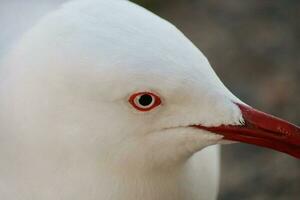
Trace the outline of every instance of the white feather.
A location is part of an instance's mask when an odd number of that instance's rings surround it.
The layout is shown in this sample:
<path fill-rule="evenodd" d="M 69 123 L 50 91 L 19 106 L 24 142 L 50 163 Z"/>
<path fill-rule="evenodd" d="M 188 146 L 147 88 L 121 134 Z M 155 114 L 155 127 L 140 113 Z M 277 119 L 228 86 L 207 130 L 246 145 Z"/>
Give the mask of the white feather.
<path fill-rule="evenodd" d="M 204 147 L 219 143 L 223 137 L 214 134 L 185 127 L 195 124 L 209 125 L 232 124 L 239 124 L 242 118 L 240 111 L 232 101 L 239 102 L 237 98 L 229 92 L 216 75 L 204 55 L 179 31 L 172 25 L 159 17 L 132 3 L 122 0 L 78 0 L 67 4 L 51 13 L 25 34 L 6 57 L 2 65 L 0 87 L 0 121 L 1 125 L 0 144 L 0 198 L 18 200 L 51 200 L 55 199 L 90 200 L 104 199 L 109 200 L 182 200 L 215 199 L 217 195 L 219 172 L 219 156 L 217 145 L 201 151 Z M 162 97 L 162 105 L 148 113 L 141 113 L 134 110 L 128 102 L 129 95 L 138 91 L 153 91 Z"/>

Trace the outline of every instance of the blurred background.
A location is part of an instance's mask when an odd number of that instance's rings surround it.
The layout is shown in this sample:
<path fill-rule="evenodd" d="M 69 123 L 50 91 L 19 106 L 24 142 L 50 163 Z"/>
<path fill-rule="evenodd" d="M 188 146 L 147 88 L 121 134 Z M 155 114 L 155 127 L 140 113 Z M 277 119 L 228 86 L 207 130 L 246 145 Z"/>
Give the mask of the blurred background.
<path fill-rule="evenodd" d="M 300 119 L 300 0 L 253 0 L 249 1 L 233 0 L 220 1 L 216 0 L 134 0 L 134 1 L 173 23 L 202 50 L 219 76 L 231 91 L 247 103 L 259 109 L 286 119 L 299 125 Z M 220 193 L 219 200 L 300 200 L 300 161 L 286 155 L 265 149 L 257 148 L 244 144 L 222 146 L 222 161 Z M 0 0 L 0 54 L 6 50 L 15 38 L 25 31 L 40 17 L 46 12 L 54 9 L 66 0 Z"/>

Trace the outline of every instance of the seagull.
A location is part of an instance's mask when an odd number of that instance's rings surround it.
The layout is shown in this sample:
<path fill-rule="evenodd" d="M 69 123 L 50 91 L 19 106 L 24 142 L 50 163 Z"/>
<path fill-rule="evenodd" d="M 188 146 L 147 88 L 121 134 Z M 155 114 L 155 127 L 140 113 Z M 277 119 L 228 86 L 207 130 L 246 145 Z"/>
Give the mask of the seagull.
<path fill-rule="evenodd" d="M 0 199 L 7 200 L 145 200 L 213 200 L 217 198 L 219 177 L 219 144 L 238 142 L 243 142 L 273 149 L 300 158 L 300 127 L 252 108 L 240 100 L 227 89 L 214 72 L 205 56 L 173 25 L 134 3 L 124 0 L 76 0 L 67 3 L 44 16 L 11 47 L 2 60 L 0 70 Z"/>

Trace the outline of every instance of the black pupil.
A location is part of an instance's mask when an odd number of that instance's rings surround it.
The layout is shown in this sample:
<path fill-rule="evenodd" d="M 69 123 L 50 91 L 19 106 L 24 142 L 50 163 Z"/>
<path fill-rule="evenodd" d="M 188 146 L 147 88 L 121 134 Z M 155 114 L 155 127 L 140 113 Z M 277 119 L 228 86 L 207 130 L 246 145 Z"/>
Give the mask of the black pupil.
<path fill-rule="evenodd" d="M 138 101 L 140 105 L 144 106 L 148 106 L 152 103 L 153 99 L 151 95 L 147 94 L 143 94 L 143 96 L 142 94 Z"/>

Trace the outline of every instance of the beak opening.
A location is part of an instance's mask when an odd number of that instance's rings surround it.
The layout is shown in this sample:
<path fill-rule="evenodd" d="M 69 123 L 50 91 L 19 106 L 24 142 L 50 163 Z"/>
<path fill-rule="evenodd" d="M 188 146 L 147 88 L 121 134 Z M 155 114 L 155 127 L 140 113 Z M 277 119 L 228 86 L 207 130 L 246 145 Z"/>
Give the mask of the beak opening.
<path fill-rule="evenodd" d="M 223 125 L 215 127 L 209 127 L 198 125 L 194 126 L 197 128 L 202 129 L 219 134 L 224 136 L 224 139 L 252 144 L 259 146 L 268 148 L 283 152 L 300 159 L 300 127 L 292 124 L 286 121 L 265 113 L 252 108 L 243 104 L 235 103 L 240 109 L 244 120 L 244 124 L 240 125 Z"/>

